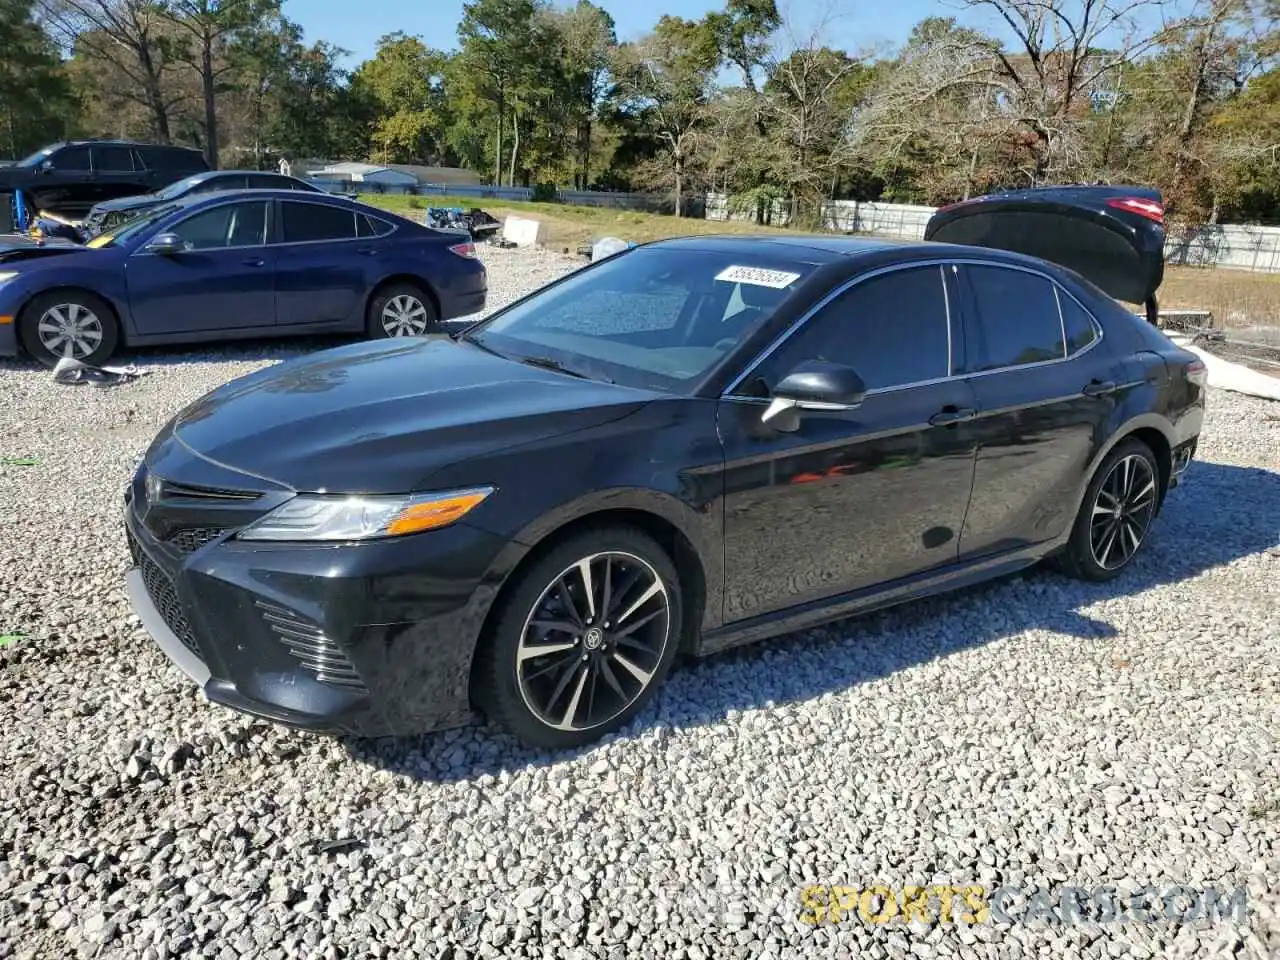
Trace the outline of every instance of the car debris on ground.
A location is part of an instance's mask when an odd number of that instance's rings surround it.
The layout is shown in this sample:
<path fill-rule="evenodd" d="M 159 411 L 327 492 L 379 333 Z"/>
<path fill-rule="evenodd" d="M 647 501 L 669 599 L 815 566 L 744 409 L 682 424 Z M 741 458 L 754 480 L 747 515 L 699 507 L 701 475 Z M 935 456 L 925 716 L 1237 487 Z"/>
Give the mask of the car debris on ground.
<path fill-rule="evenodd" d="M 426 211 L 424 222 L 426 226 L 436 229 L 466 230 L 473 240 L 480 241 L 489 239 L 497 235 L 501 228 L 502 223 L 480 208 L 465 209 L 460 207 L 429 207 Z"/>
<path fill-rule="evenodd" d="M 78 385 L 89 384 L 96 387 L 105 387 L 116 386 L 131 382 L 147 372 L 132 364 L 124 367 L 97 367 L 69 358 L 64 357 L 57 363 L 52 372 L 55 382 L 68 385 Z"/>

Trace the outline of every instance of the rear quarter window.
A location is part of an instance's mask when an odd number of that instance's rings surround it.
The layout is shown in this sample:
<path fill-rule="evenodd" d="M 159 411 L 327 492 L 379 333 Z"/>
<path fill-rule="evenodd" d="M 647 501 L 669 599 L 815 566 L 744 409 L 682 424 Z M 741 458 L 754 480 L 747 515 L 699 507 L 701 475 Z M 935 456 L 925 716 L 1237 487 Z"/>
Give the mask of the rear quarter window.
<path fill-rule="evenodd" d="M 1097 333 L 1093 319 L 1071 295 L 1062 290 L 1056 290 L 1058 298 L 1066 341 L 1066 352 L 1068 356 L 1078 353 L 1097 339 Z"/>

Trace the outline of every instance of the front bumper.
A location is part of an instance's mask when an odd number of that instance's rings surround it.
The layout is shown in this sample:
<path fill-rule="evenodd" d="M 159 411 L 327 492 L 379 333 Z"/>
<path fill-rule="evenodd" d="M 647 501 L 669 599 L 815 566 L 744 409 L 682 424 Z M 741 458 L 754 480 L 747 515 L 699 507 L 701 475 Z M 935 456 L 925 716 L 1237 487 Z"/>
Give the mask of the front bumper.
<path fill-rule="evenodd" d="M 0 357 L 13 357 L 18 355 L 18 349 L 16 316 L 0 314 Z"/>
<path fill-rule="evenodd" d="M 125 507 L 126 536 L 134 565 L 126 577 L 130 601 L 143 626 L 169 658 L 212 702 L 293 727 L 360 736 L 390 736 L 422 733 L 470 723 L 469 675 L 476 640 L 501 580 L 493 574 L 495 560 L 510 548 L 495 536 L 460 524 L 429 533 L 374 543 L 338 545 L 265 544 L 234 541 L 228 532 L 199 526 L 157 536 L 139 516 L 133 496 Z"/>

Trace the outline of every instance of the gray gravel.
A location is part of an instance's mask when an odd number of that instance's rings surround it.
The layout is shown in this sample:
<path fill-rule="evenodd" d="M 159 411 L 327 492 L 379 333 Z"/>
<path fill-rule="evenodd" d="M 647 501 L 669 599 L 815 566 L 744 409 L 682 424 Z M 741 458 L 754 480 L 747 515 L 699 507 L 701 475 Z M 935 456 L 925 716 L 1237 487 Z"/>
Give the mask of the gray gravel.
<path fill-rule="evenodd" d="M 677 671 L 653 706 L 622 735 L 574 756 L 534 753 L 483 727 L 377 747 L 293 733 L 205 704 L 143 635 L 121 589 L 127 558 L 119 527 L 120 494 L 135 458 L 174 409 L 229 378 L 317 345 L 274 344 L 145 352 L 135 358 L 151 373 L 125 388 L 60 387 L 30 365 L 0 364 L 0 457 L 37 457 L 37 466 L 0 466 L 0 634 L 26 635 L 0 653 L 0 957 L 468 957 L 961 957 L 1278 956 L 1280 948 L 1280 550 L 1280 424 L 1280 405 L 1214 391 L 1200 460 L 1171 501 L 1138 565 L 1110 587 L 1089 587 L 1043 572 L 747 649 Z M 1248 886 L 1248 921 L 1136 924 L 842 922 L 811 927 L 799 921 L 803 885 L 928 884 L 1043 886 Z M 573 266 L 560 256 L 487 250 L 495 305 Z"/>

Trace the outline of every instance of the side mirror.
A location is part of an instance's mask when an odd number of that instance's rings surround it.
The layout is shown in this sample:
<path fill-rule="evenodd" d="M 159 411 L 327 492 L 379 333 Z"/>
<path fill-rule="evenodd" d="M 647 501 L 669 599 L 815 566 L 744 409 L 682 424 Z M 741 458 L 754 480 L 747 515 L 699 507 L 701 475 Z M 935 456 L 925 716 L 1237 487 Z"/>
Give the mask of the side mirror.
<path fill-rule="evenodd" d="M 149 252 L 164 256 L 172 256 L 184 252 L 186 248 L 185 242 L 174 233 L 163 233 L 158 235 L 149 242 L 146 248 Z"/>
<path fill-rule="evenodd" d="M 54 169 L 53 161 L 46 159 L 39 164 L 38 171 L 42 175 L 51 173 Z"/>
<path fill-rule="evenodd" d="M 794 430 L 798 425 L 798 414 L 802 411 L 842 411 L 856 408 L 863 402 L 866 392 L 865 383 L 855 370 L 849 367 L 824 361 L 806 361 L 798 366 L 772 389 L 772 401 L 762 417 L 764 423 L 774 423 L 781 430 Z"/>

